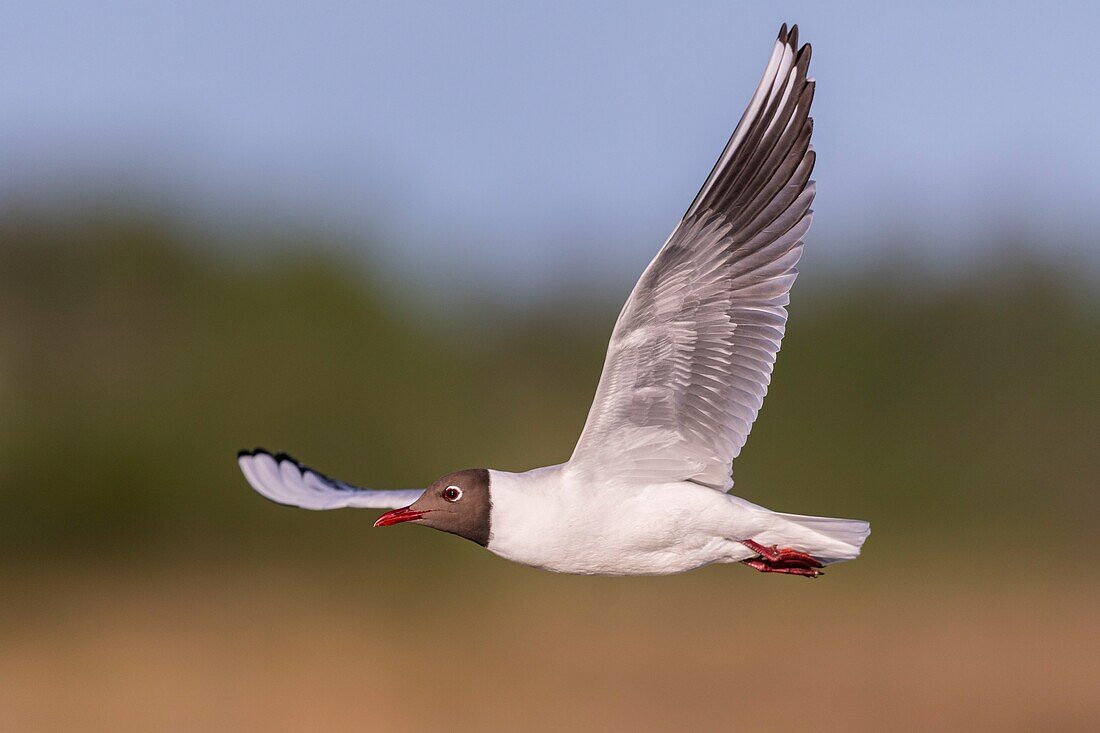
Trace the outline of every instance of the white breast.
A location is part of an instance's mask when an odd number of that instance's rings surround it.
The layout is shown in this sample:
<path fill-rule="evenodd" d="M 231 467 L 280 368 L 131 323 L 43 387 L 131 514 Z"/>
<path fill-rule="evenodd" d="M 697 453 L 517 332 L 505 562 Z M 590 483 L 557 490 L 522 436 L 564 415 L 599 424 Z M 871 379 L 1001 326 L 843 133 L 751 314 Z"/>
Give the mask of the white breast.
<path fill-rule="evenodd" d="M 753 554 L 732 537 L 751 536 L 756 514 L 715 490 L 688 483 L 622 487 L 580 485 L 560 464 L 519 474 L 490 470 L 491 520 L 489 550 L 512 561 L 559 572 L 613 574 L 662 574 L 679 572 L 717 561 L 731 562 L 747 558 Z"/>

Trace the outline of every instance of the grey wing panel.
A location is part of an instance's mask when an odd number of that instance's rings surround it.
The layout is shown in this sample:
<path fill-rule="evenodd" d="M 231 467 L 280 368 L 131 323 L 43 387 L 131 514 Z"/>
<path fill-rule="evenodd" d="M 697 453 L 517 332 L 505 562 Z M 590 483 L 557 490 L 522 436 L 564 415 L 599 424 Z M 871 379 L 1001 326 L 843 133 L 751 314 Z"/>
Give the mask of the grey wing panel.
<path fill-rule="evenodd" d="M 640 279 L 616 322 L 594 403 L 570 464 L 627 481 L 693 481 L 726 491 L 732 484 L 731 465 L 743 446 L 763 401 L 785 328 L 789 293 L 810 221 L 814 187 L 809 178 L 816 158 L 809 144 L 813 126 L 809 114 L 815 84 L 806 77 L 810 56 L 809 46 L 796 50 L 797 31 L 783 28 L 763 79 L 730 142 L 682 221 Z"/>

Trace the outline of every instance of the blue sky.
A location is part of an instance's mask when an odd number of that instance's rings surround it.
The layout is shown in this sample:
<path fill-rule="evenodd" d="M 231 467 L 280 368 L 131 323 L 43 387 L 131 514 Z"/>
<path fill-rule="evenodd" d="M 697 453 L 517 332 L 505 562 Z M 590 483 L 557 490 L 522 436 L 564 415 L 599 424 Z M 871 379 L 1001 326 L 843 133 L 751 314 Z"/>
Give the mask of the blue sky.
<path fill-rule="evenodd" d="M 762 71 L 780 22 L 796 21 L 814 49 L 818 199 L 807 259 L 835 269 L 879 259 L 903 241 L 912 260 L 954 263 L 987 255 L 980 247 L 991 228 L 1044 242 L 1056 260 L 1087 256 L 1096 264 L 1100 157 L 1096 54 L 1091 48 L 1100 8 L 1095 2 L 1030 3 L 1011 0 L 998 3 L 783 2 L 309 3 L 4 3 L 0 16 L 0 204 L 98 191 L 169 206 L 185 217 L 319 221 L 331 226 L 407 270 L 481 273 L 504 288 L 537 288 L 565 274 L 633 279 L 667 234 L 709 171 Z"/>

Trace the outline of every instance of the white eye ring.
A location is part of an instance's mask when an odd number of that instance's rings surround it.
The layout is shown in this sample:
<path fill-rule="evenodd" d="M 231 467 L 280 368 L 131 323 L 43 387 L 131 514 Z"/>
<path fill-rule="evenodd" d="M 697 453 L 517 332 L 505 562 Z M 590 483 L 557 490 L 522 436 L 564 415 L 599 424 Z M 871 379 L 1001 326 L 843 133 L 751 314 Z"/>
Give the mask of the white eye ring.
<path fill-rule="evenodd" d="M 461 487 L 454 485 L 448 485 L 443 492 L 443 498 L 449 502 L 458 502 L 462 497 L 463 493 Z"/>

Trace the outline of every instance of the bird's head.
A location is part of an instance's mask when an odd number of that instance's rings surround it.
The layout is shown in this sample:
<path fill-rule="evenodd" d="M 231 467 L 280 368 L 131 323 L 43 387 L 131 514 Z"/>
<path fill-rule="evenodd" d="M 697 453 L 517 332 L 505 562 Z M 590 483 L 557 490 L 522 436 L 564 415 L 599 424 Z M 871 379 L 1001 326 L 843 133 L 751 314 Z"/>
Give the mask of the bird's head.
<path fill-rule="evenodd" d="M 409 506 L 387 512 L 379 517 L 373 526 L 380 527 L 406 522 L 412 522 L 461 536 L 484 546 L 488 544 L 490 528 L 490 483 L 489 472 L 485 469 L 469 469 L 445 475 L 434 482 L 427 488 L 422 496 Z"/>

